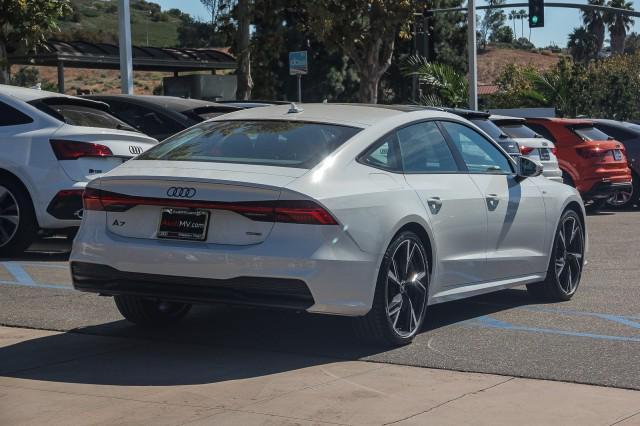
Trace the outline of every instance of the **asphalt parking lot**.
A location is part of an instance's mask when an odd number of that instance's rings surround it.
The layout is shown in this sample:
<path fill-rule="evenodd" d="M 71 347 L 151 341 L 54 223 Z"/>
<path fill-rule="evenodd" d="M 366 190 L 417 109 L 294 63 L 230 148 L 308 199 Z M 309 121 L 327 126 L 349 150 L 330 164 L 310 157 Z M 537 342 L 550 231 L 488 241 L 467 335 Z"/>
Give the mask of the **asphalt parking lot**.
<path fill-rule="evenodd" d="M 636 389 L 640 389 L 640 286 L 637 278 L 640 273 L 640 210 L 592 214 L 587 219 L 590 242 L 588 261 L 578 293 L 570 303 L 540 304 L 530 299 L 524 289 L 514 289 L 466 300 L 431 307 L 424 329 L 412 345 L 387 351 L 361 345 L 353 337 L 348 319 L 244 308 L 212 307 L 197 307 L 183 323 L 168 330 L 142 330 L 122 320 L 111 299 L 72 291 L 66 263 L 68 243 L 61 240 L 43 241 L 21 259 L 0 260 L 0 325 L 123 337 L 138 341 L 151 340 L 194 344 L 233 349 L 238 348 L 327 357 L 351 360 L 360 359 L 378 362 L 566 381 Z M 12 351 L 0 350 L 0 365 L 8 362 Z"/>

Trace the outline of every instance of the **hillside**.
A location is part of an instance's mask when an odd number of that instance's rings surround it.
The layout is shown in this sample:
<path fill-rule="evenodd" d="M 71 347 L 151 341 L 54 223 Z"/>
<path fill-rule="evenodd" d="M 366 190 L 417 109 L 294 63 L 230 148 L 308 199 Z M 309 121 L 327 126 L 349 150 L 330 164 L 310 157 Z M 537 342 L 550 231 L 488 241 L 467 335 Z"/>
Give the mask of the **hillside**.
<path fill-rule="evenodd" d="M 117 42 L 118 26 L 118 0 L 72 0 L 74 11 L 72 15 L 58 22 L 62 32 L 61 39 L 83 38 L 89 41 L 96 41 L 100 39 L 113 42 Z M 131 0 L 131 26 L 133 45 L 147 46 L 147 32 L 149 45 L 159 47 L 174 47 L 178 45 L 178 28 L 181 22 L 180 18 L 166 11 L 161 11 L 159 5 L 141 0 Z"/>
<path fill-rule="evenodd" d="M 478 84 L 492 84 L 507 65 L 515 63 L 521 65 L 530 65 L 541 71 L 553 68 L 558 62 L 561 56 L 550 52 L 541 53 L 523 50 L 500 48 L 490 48 L 485 51 L 478 53 Z"/>

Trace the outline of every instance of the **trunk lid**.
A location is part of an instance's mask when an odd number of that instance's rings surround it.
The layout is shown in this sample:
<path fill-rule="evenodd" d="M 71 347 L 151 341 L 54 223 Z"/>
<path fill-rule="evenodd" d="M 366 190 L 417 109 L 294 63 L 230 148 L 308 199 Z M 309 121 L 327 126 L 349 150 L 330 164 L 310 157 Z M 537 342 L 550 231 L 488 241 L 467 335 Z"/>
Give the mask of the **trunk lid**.
<path fill-rule="evenodd" d="M 52 135 L 51 140 L 87 143 L 106 146 L 114 156 L 97 157 L 93 156 L 85 156 L 70 160 L 65 159 L 59 160 L 61 166 L 70 179 L 81 182 L 90 180 L 113 169 L 128 160 L 157 144 L 156 140 L 140 133 L 113 129 L 105 129 L 90 127 L 64 125 Z"/>
<path fill-rule="evenodd" d="M 308 170 L 248 165 L 194 162 L 133 160 L 99 179 L 97 183 L 99 190 L 133 197 L 141 203 L 123 211 L 107 211 L 107 229 L 120 237 L 159 240 L 174 243 L 247 245 L 261 243 L 267 238 L 275 223 L 272 218 L 261 218 L 261 208 L 280 199 L 284 187 Z M 203 226 L 205 230 L 201 240 L 181 241 L 166 234 L 170 220 L 189 220 L 189 214 L 201 214 L 199 226 Z"/>

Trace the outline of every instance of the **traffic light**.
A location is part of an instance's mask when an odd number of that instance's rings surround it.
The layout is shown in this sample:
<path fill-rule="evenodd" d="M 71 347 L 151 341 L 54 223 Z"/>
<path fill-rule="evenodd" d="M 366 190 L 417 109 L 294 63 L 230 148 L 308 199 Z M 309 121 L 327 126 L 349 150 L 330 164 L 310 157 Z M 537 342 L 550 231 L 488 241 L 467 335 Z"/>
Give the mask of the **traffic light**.
<path fill-rule="evenodd" d="M 528 0 L 529 10 L 529 27 L 532 28 L 544 27 L 544 0 Z"/>

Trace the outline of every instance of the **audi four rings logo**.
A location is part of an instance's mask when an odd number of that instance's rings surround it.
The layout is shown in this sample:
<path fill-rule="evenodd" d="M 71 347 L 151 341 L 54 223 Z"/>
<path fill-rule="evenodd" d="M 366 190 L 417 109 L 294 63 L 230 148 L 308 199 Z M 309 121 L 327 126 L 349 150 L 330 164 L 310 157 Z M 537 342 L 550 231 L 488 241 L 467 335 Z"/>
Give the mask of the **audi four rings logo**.
<path fill-rule="evenodd" d="M 139 146 L 129 146 L 129 149 L 130 153 L 135 155 L 140 154 L 143 152 L 143 148 Z"/>
<path fill-rule="evenodd" d="M 167 194 L 169 197 L 184 198 L 193 198 L 197 192 L 195 188 L 185 187 L 171 187 L 167 190 Z"/>

